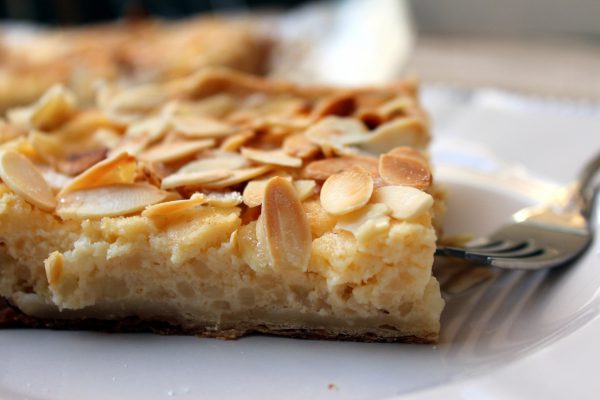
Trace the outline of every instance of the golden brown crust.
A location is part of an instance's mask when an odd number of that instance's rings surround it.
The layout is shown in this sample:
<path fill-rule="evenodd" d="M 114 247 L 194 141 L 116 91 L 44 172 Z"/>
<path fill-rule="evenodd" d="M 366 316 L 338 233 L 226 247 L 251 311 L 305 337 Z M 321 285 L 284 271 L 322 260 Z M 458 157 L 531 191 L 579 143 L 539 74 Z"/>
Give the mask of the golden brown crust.
<path fill-rule="evenodd" d="M 326 340 L 397 343 L 431 344 L 437 342 L 437 332 L 426 336 L 403 335 L 399 336 L 383 336 L 375 332 L 360 333 L 340 332 L 329 329 L 304 329 L 279 327 L 275 328 L 264 325 L 249 325 L 241 329 L 234 329 L 216 330 L 212 327 L 187 328 L 164 321 L 151 321 L 138 318 L 133 316 L 116 320 L 103 320 L 91 318 L 81 319 L 47 319 L 28 316 L 4 299 L 0 298 L 0 328 L 20 328 L 66 330 L 85 330 L 115 333 L 126 333 L 149 332 L 164 335 L 193 335 L 202 337 L 232 340 L 255 334 L 261 334 L 313 340 Z"/>

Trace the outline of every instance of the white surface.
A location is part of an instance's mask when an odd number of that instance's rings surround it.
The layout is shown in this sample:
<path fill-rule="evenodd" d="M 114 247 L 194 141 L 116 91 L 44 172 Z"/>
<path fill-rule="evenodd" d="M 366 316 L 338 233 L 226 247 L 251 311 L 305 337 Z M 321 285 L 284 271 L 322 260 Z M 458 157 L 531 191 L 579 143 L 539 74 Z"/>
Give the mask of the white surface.
<path fill-rule="evenodd" d="M 599 334 L 600 244 L 596 241 L 588 253 L 570 268 L 538 273 L 510 272 L 450 299 L 443 316 L 442 340 L 438 346 L 328 342 L 262 337 L 251 337 L 236 341 L 145 335 L 114 335 L 97 333 L 11 330 L 0 330 L 0 399 L 215 399 L 226 398 L 253 399 L 279 398 L 296 399 L 380 399 L 403 395 L 415 399 L 459 398 L 470 399 L 507 398 L 596 398 L 600 385 L 595 372 L 600 353 Z M 559 182 L 564 182 L 580 163 L 600 147 L 600 122 L 597 113 L 557 112 L 553 107 L 518 105 L 498 92 L 482 91 L 476 94 L 431 90 L 423 96 L 433 113 L 438 130 L 434 148 L 439 180 L 447 181 L 452 191 L 448 221 L 454 231 L 488 232 L 513 212 L 537 198 L 546 196 Z"/>

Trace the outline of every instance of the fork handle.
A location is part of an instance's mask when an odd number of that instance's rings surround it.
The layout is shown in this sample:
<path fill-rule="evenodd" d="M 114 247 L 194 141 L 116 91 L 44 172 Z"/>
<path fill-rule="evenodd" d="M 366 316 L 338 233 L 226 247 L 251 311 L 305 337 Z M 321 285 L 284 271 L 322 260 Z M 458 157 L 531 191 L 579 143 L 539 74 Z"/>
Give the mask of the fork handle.
<path fill-rule="evenodd" d="M 596 194 L 600 185 L 600 152 L 595 157 L 586 164 L 579 174 L 576 181 L 576 192 L 574 201 L 579 204 L 582 213 L 586 218 L 590 217 L 593 207 Z"/>

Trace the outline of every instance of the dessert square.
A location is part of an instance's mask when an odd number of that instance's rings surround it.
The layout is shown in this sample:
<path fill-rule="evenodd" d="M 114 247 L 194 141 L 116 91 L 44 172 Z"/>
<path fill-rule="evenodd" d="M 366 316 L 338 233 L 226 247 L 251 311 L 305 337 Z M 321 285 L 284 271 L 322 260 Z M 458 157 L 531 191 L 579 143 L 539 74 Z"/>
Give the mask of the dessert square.
<path fill-rule="evenodd" d="M 104 86 L 94 107 L 80 106 L 71 91 L 56 85 L 31 106 L 11 110 L 0 132 L 0 297 L 6 299 L 0 325 L 121 331 L 136 330 L 235 338 L 254 332 L 296 337 L 399 342 L 436 342 L 443 302 L 437 280 L 431 275 L 437 230 L 444 208 L 444 194 L 433 183 L 426 148 L 430 140 L 428 119 L 418 102 L 416 83 L 405 81 L 383 87 L 355 88 L 307 87 L 253 76 L 223 68 L 209 68 L 185 78 L 130 88 Z"/>

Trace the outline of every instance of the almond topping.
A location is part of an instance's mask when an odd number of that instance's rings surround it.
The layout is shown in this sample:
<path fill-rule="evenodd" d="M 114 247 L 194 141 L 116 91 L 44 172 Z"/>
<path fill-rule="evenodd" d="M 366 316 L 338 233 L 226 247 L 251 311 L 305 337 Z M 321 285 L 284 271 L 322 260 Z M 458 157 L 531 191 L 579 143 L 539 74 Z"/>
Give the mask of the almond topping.
<path fill-rule="evenodd" d="M 192 116 L 178 116 L 172 118 L 171 122 L 175 130 L 186 136 L 194 138 L 201 138 L 227 136 L 235 132 L 235 128 L 217 120 L 208 117 Z"/>
<path fill-rule="evenodd" d="M 61 194 L 71 191 L 86 188 L 122 183 L 132 183 L 135 177 L 137 169 L 135 157 L 125 153 L 121 153 L 113 157 L 101 161 L 74 178 L 71 182 L 62 189 Z"/>
<path fill-rule="evenodd" d="M 410 117 L 408 118 L 399 118 L 383 124 L 376 129 L 372 133 L 368 135 L 368 139 L 358 144 L 359 147 L 371 153 L 377 154 L 386 153 L 389 149 L 400 146 L 409 146 L 415 148 L 422 148 L 427 145 L 429 138 L 426 127 L 420 119 Z"/>
<path fill-rule="evenodd" d="M 255 180 L 248 182 L 243 192 L 243 202 L 249 207 L 255 207 L 261 205 L 264 197 L 264 194 L 267 182 L 269 182 L 271 178 L 263 178 L 265 179 Z M 292 180 L 289 176 L 282 179 L 285 179 L 291 182 Z"/>
<path fill-rule="evenodd" d="M 212 139 L 207 139 L 203 140 L 185 141 L 180 141 L 165 143 L 154 146 L 139 154 L 140 159 L 151 162 L 169 162 L 178 160 L 195 154 L 202 150 L 212 147 L 216 142 Z"/>
<path fill-rule="evenodd" d="M 222 180 L 231 177 L 233 173 L 227 170 L 206 170 L 208 171 L 203 171 L 184 173 L 178 173 L 170 175 L 163 179 L 161 183 L 161 189 L 168 189 L 187 186 L 192 187 L 201 186 L 205 184 Z"/>
<path fill-rule="evenodd" d="M 43 210 L 50 211 L 56 207 L 56 200 L 53 192 L 41 173 L 29 159 L 23 155 L 14 151 L 5 151 L 0 153 L 0 177 L 5 184 L 15 193 L 31 204 L 38 207 Z"/>
<path fill-rule="evenodd" d="M 191 162 L 185 165 L 178 170 L 177 173 L 182 173 L 197 172 L 215 170 L 232 170 L 242 168 L 248 165 L 248 160 L 238 153 L 228 152 L 216 152 L 208 157 L 199 159 Z"/>
<path fill-rule="evenodd" d="M 376 204 L 369 204 L 359 210 L 353 212 L 339 217 L 336 226 L 337 229 L 342 229 L 351 232 L 356 235 L 366 223 L 373 222 L 375 226 L 381 226 L 389 223 L 389 218 L 388 216 L 392 210 L 386 204 L 378 203 Z"/>
<path fill-rule="evenodd" d="M 206 198 L 207 204 L 216 207 L 227 208 L 234 207 L 238 205 L 242 202 L 242 195 L 238 192 L 234 191 L 232 192 L 226 192 L 222 193 L 218 192 L 210 193 L 206 194 Z"/>
<path fill-rule="evenodd" d="M 382 203 L 388 206 L 392 211 L 392 216 L 397 219 L 403 220 L 415 217 L 425 212 L 431 208 L 433 204 L 433 200 L 432 196 L 418 189 L 408 186 L 387 186 L 376 189 L 371 202 L 378 203 Z"/>
<path fill-rule="evenodd" d="M 319 151 L 319 147 L 311 142 L 304 134 L 295 134 L 288 137 L 284 140 L 282 148 L 284 152 L 293 157 L 304 158 L 302 159 L 313 157 L 317 155 Z"/>
<path fill-rule="evenodd" d="M 374 185 L 373 180 L 367 171 L 363 168 L 356 165 L 345 171 L 332 175 L 325 181 L 321 190 L 320 198 L 323 208 L 329 213 L 335 215 L 342 215 L 361 208 L 367 204 L 372 194 Z"/>
<path fill-rule="evenodd" d="M 426 189 L 431 185 L 432 177 L 430 170 L 425 162 L 411 156 L 404 156 L 385 154 L 379 158 L 379 172 L 383 180 L 389 185 L 396 185 L 411 186 L 420 189 Z"/>
<path fill-rule="evenodd" d="M 405 157 L 412 157 L 416 159 L 420 160 L 424 162 L 428 162 L 425 156 L 422 152 L 410 147 L 406 146 L 401 146 L 392 149 L 385 154 L 394 156 Z"/>
<path fill-rule="evenodd" d="M 143 86 L 139 86 L 120 92 L 109 100 L 106 108 L 115 113 L 124 114 L 136 114 L 148 112 L 164 103 L 167 99 L 165 91 L 158 85 L 145 85 Z"/>
<path fill-rule="evenodd" d="M 110 217 L 127 215 L 139 212 L 148 206 L 164 201 L 169 196 L 168 192 L 163 191 L 153 186 L 145 184 L 117 184 L 115 185 L 104 186 L 82 189 L 68 192 L 60 197 L 57 209 L 57 214 L 63 218 L 91 218 Z"/>
<path fill-rule="evenodd" d="M 242 155 L 248 159 L 257 162 L 267 164 L 284 166 L 291 167 L 298 167 L 302 166 L 302 159 L 290 156 L 280 149 L 274 150 L 263 150 L 247 148 L 242 148 L 241 151 Z"/>
<path fill-rule="evenodd" d="M 367 170 L 372 177 L 376 180 L 379 176 L 377 159 L 369 157 L 339 157 L 314 161 L 310 163 L 304 168 L 303 173 L 304 177 L 322 181 L 332 175 L 346 170 L 355 165 L 362 167 Z"/>
<path fill-rule="evenodd" d="M 224 151 L 236 151 L 248 141 L 254 137 L 255 133 L 252 131 L 245 131 L 228 137 L 220 144 L 220 149 Z"/>
<path fill-rule="evenodd" d="M 322 120 L 308 129 L 305 133 L 306 138 L 310 141 L 319 145 L 337 147 L 361 143 L 369 137 L 366 127 L 361 122 L 351 118 L 346 118 L 330 116 Z"/>
<path fill-rule="evenodd" d="M 300 201 L 303 201 L 311 196 L 315 193 L 316 183 L 314 180 L 294 180 L 293 184 L 296 190 Z"/>
<path fill-rule="evenodd" d="M 232 175 L 224 179 L 208 183 L 204 187 L 211 189 L 220 189 L 235 185 L 247 181 L 264 174 L 272 169 L 272 167 L 264 165 L 262 166 L 246 168 L 230 171 Z"/>
<path fill-rule="evenodd" d="M 207 202 L 203 194 L 195 194 L 189 199 L 177 200 L 160 203 L 149 206 L 143 211 L 141 215 L 148 218 L 167 217 L 172 214 L 178 213 L 203 204 Z"/>
<path fill-rule="evenodd" d="M 264 239 L 272 265 L 276 268 L 296 268 L 302 271 L 306 271 L 310 260 L 312 243 L 309 223 L 306 215 L 291 183 L 280 177 L 275 177 L 268 182 L 265 188 L 262 210 L 258 223 L 264 232 Z"/>
<path fill-rule="evenodd" d="M 59 171 L 71 176 L 79 174 L 106 158 L 107 153 L 107 149 L 96 149 L 68 155 L 65 159 L 59 160 L 56 166 Z"/>
<path fill-rule="evenodd" d="M 31 126 L 43 130 L 51 130 L 60 126 L 75 113 L 75 100 L 73 94 L 68 91 L 61 85 L 56 85 L 51 88 L 41 97 L 37 103 L 32 106 L 30 118 L 29 119 Z"/>

